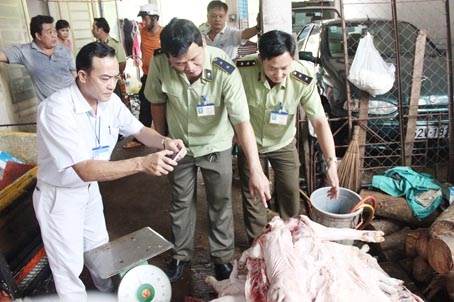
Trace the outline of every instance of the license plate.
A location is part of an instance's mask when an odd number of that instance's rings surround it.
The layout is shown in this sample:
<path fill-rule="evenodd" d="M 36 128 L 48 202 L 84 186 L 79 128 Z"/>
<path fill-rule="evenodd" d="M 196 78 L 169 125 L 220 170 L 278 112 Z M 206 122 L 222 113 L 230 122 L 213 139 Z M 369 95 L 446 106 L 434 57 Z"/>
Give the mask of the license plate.
<path fill-rule="evenodd" d="M 415 139 L 439 138 L 447 138 L 448 136 L 448 125 L 438 127 L 436 126 L 417 126 L 415 132 Z"/>

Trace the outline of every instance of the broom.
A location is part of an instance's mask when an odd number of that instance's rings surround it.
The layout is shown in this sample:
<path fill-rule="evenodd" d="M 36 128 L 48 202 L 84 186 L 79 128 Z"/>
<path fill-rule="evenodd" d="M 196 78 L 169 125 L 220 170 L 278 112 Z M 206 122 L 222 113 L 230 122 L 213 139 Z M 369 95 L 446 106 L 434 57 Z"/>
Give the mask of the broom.
<path fill-rule="evenodd" d="M 351 141 L 344 156 L 341 161 L 338 167 L 338 174 L 340 187 L 346 188 L 358 193 L 360 189 L 361 180 L 360 177 L 360 170 L 359 149 L 358 140 L 359 126 L 354 126 L 353 136 Z"/>

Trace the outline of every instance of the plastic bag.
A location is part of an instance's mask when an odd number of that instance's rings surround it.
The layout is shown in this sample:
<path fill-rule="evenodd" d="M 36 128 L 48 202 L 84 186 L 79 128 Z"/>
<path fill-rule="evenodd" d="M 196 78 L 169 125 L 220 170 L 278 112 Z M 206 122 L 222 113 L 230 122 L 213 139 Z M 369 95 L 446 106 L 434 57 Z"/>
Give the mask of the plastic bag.
<path fill-rule="evenodd" d="M 365 37 L 361 38 L 349 72 L 348 80 L 360 89 L 367 92 L 373 96 L 384 94 L 388 92 L 393 86 L 395 78 L 395 68 L 393 64 L 385 62 L 376 48 L 373 43 L 373 38 L 368 32 Z"/>

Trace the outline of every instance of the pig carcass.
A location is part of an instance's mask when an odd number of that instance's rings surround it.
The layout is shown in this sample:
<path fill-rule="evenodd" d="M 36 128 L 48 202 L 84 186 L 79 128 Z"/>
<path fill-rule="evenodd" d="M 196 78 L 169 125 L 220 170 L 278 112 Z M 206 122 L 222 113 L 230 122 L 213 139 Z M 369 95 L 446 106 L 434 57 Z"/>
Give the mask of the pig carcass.
<path fill-rule="evenodd" d="M 218 294 L 219 298 L 211 301 L 220 302 L 246 302 L 245 295 L 245 289 L 246 275 L 238 273 L 238 262 L 234 259 L 233 269 L 229 279 L 218 281 L 213 276 L 209 276 L 204 280 L 207 284 L 211 285 Z"/>
<path fill-rule="evenodd" d="M 369 301 L 379 302 L 383 301 L 422 302 L 421 298 L 413 294 L 404 286 L 403 281 L 390 277 L 378 264 L 375 258 L 367 253 L 367 245 L 360 249 L 354 246 L 343 245 L 332 241 L 347 240 L 358 240 L 368 242 L 382 242 L 384 239 L 382 231 L 363 231 L 345 228 L 329 228 L 312 221 L 306 216 L 302 215 L 285 221 L 278 217 L 274 217 L 252 244 L 250 248 L 244 251 L 239 260 L 239 264 L 235 263 L 230 279 L 219 281 L 212 277 L 207 277 L 207 282 L 212 285 L 219 294 L 219 298 L 213 301 L 284 302 L 333 302 L 356 301 L 360 302 Z M 238 268 L 247 267 L 246 278 L 238 273 Z"/>

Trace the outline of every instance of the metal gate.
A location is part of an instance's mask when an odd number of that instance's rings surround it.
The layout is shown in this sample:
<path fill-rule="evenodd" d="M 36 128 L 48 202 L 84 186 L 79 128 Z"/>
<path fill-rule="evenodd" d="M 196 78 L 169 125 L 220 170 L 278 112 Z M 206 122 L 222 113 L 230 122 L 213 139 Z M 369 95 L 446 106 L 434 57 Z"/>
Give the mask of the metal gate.
<path fill-rule="evenodd" d="M 329 117 L 336 144 L 337 156 L 342 157 L 348 146 L 354 125 L 360 125 L 360 144 L 361 177 L 363 187 L 369 186 L 372 176 L 396 166 L 410 166 L 418 171 L 430 173 L 440 182 L 453 182 L 453 141 L 452 109 L 453 105 L 452 88 L 452 53 L 449 26 L 449 5 L 448 1 L 392 0 L 374 1 L 340 0 L 341 13 L 344 17 L 339 23 L 323 21 L 313 26 L 305 26 L 306 33 L 300 33 L 298 44 L 302 49 L 311 49 L 319 64 L 315 69 L 320 92 Z M 385 61 L 395 65 L 395 82 L 390 91 L 383 95 L 373 96 L 360 90 L 346 80 L 360 40 L 368 31 L 373 37 L 375 46 Z M 309 149 L 302 157 L 302 162 L 306 162 L 304 172 L 308 180 L 308 192 L 323 184 L 323 161 L 322 154 L 318 148 L 316 139 L 309 137 L 307 145 Z M 336 87 L 336 76 L 345 79 L 341 87 Z M 326 65 L 333 68 L 327 70 Z M 308 124 L 303 120 L 302 125 Z M 309 161 L 303 160 L 309 157 Z"/>

